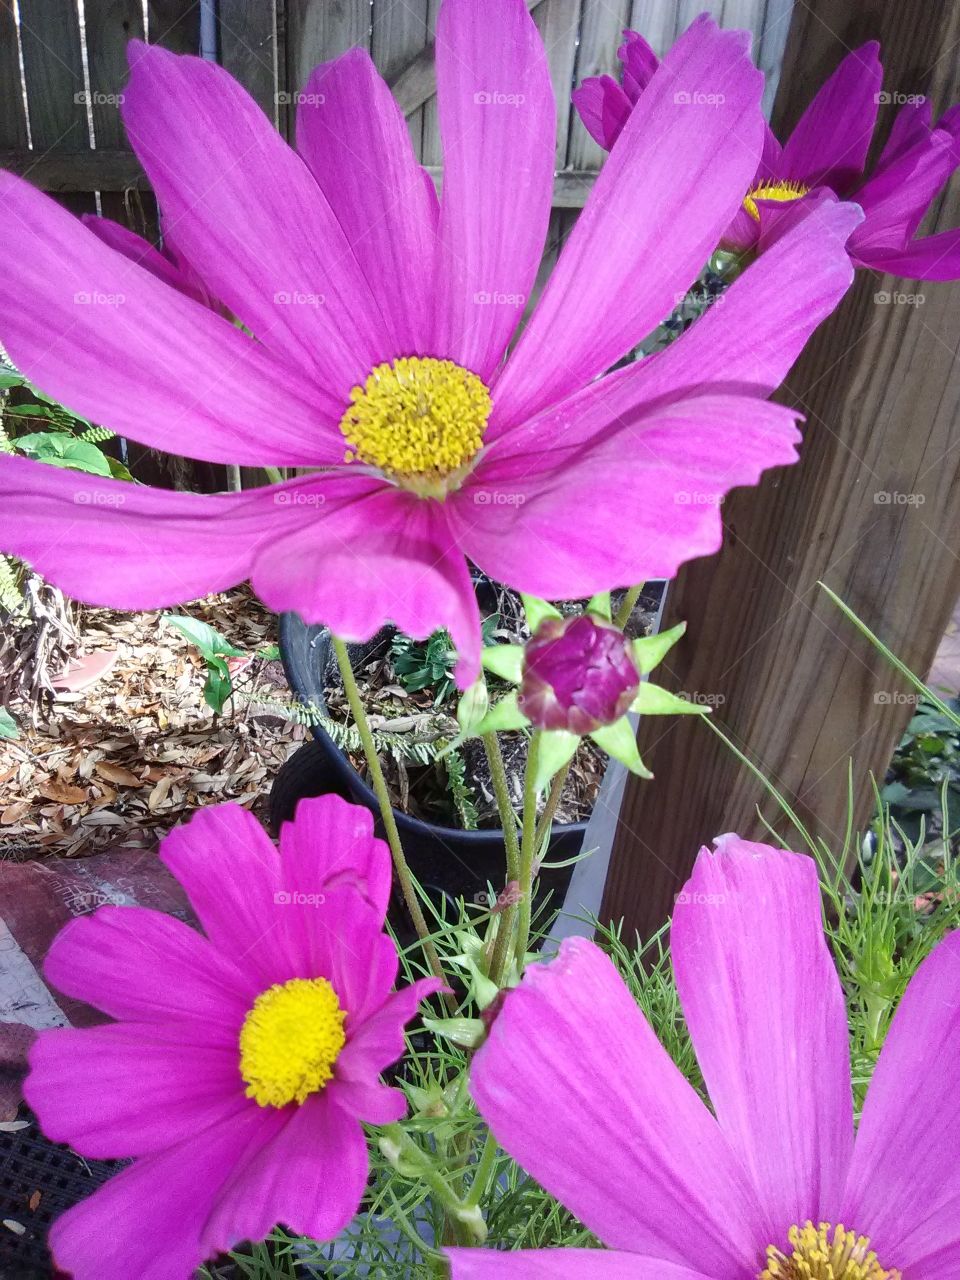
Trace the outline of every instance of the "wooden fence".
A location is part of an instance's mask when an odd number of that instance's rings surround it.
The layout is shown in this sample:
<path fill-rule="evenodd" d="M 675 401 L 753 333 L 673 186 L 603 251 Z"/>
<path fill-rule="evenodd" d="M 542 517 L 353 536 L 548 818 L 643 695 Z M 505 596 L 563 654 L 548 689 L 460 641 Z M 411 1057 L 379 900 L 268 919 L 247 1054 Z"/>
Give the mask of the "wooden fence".
<path fill-rule="evenodd" d="M 117 104 L 127 76 L 125 45 L 131 37 L 145 38 L 177 51 L 215 57 L 242 82 L 287 137 L 292 136 L 295 93 L 303 87 L 312 67 L 355 46 L 367 48 L 403 106 L 420 160 L 438 175 L 442 159 L 437 118 L 432 41 L 440 0 L 178 0 L 0 0 L 0 167 L 21 173 L 80 212 L 98 207 L 141 230 L 149 229 L 153 212 L 142 173 L 125 141 Z M 634 26 L 662 53 L 699 11 L 709 9 L 723 25 L 748 28 L 755 34 L 758 63 L 767 73 L 769 102 L 775 91 L 793 0 L 527 0 L 547 46 L 558 107 L 555 205 L 558 211 L 581 207 L 603 156 L 570 107 L 570 89 L 586 76 L 617 71 L 616 50 L 624 27 Z M 570 216 L 558 212 L 551 234 L 552 247 L 570 224 Z"/>

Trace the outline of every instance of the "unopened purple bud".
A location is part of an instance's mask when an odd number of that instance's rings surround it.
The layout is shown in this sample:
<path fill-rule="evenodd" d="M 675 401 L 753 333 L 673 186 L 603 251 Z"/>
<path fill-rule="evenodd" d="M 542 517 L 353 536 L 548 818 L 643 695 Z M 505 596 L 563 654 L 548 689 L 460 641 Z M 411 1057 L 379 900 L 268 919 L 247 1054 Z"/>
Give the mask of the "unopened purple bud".
<path fill-rule="evenodd" d="M 519 696 L 520 708 L 533 724 L 542 729 L 567 731 L 583 735 L 615 722 L 626 713 L 638 692 L 640 677 L 629 642 L 617 628 L 588 614 L 567 618 L 546 618 L 525 647 L 523 673 Z"/>

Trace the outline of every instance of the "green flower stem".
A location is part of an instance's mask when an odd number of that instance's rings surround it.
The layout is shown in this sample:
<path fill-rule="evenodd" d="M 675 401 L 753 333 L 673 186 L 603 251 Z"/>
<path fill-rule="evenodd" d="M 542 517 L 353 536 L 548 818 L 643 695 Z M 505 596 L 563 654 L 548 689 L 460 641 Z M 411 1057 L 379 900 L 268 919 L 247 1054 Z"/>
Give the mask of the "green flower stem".
<path fill-rule="evenodd" d="M 538 765 L 541 731 L 535 730 L 530 741 L 525 774 L 519 884 L 519 922 L 515 953 L 518 965 L 522 968 L 529 940 L 531 926 L 534 867 L 537 846 L 535 841 L 536 825 L 536 793 L 535 781 Z"/>
<path fill-rule="evenodd" d="M 284 478 L 279 468 L 266 465 L 263 469 L 270 484 L 278 484 L 283 482 Z"/>
<path fill-rule="evenodd" d="M 424 950 L 431 971 L 437 978 L 444 980 L 443 971 L 416 893 L 410 871 L 403 850 L 387 786 L 345 644 L 339 637 L 331 635 L 332 643 L 337 660 L 349 706 L 359 733 L 371 780 L 379 805 L 384 827 L 404 901 Z M 452 1016 L 457 1006 L 451 997 L 445 996 L 445 1002 Z"/>
<path fill-rule="evenodd" d="M 572 764 L 572 759 L 555 775 L 544 809 L 538 822 L 534 839 L 536 849 L 542 848 L 544 839 L 548 836 L 566 779 Z"/>
<path fill-rule="evenodd" d="M 480 1158 L 476 1166 L 476 1170 L 470 1190 L 464 1203 L 470 1207 L 478 1207 L 485 1198 L 489 1182 L 494 1169 L 498 1147 L 492 1133 L 488 1130 Z"/>
<path fill-rule="evenodd" d="M 515 815 L 510 797 L 503 758 L 496 732 L 489 732 L 481 735 L 491 772 L 492 782 L 504 836 L 506 855 L 506 874 L 508 882 L 518 878 L 520 867 L 520 852 Z"/>
<path fill-rule="evenodd" d="M 643 590 L 645 583 L 641 583 L 629 589 L 622 602 L 613 620 L 615 624 L 620 630 L 624 629 Z"/>
<path fill-rule="evenodd" d="M 505 769 L 498 737 L 493 731 L 482 735 L 484 745 L 490 767 L 493 786 L 503 831 L 506 856 L 506 884 L 520 881 L 520 850 L 515 816 L 510 798 Z M 496 931 L 488 972 L 491 980 L 500 985 L 506 968 L 515 912 L 512 904 L 507 904 L 492 918 L 490 928 Z"/>
<path fill-rule="evenodd" d="M 379 1142 L 381 1152 L 402 1176 L 423 1182 L 430 1190 L 443 1210 L 459 1244 L 470 1245 L 484 1242 L 487 1234 L 486 1224 L 478 1206 L 460 1198 L 450 1187 L 428 1152 L 424 1151 L 399 1125 L 391 1125 L 385 1128 Z"/>

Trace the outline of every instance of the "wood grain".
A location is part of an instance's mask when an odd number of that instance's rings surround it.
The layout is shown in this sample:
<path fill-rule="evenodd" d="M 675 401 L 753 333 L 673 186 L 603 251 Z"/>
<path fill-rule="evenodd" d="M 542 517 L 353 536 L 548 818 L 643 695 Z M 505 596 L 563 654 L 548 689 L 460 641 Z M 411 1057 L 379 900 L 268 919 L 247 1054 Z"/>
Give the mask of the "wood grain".
<path fill-rule="evenodd" d="M 719 556 L 689 564 L 669 591 L 666 625 L 685 617 L 690 628 L 661 683 L 717 702 L 716 722 L 789 798 L 812 833 L 840 854 L 845 840 L 849 761 L 855 788 L 854 823 L 861 826 L 872 809 L 870 773 L 881 779 L 911 710 L 903 685 L 817 588 L 822 578 L 917 672 L 926 673 L 960 590 L 957 530 L 960 520 L 960 314 L 957 285 L 905 282 L 861 271 L 853 290 L 818 332 L 787 379 L 780 398 L 801 408 L 807 418 L 801 463 L 768 476 L 758 489 L 735 492 L 724 507 L 725 541 Z M 640 727 L 640 749 L 657 778 L 627 786 L 602 913 L 647 936 L 664 921 L 701 845 L 725 830 L 763 839 L 763 819 L 796 845 L 781 813 L 749 771 L 700 722 L 649 720 Z M 809 0 L 795 9 L 775 115 L 778 131 L 793 125 L 820 82 L 847 51 L 873 35 L 883 40 L 886 91 L 928 94 L 941 110 L 960 97 L 955 49 L 960 35 L 960 11 L 954 6 L 902 6 L 898 0 Z M 954 184 L 929 230 L 960 224 L 960 194 Z M 894 108 L 882 107 L 881 134 Z"/>

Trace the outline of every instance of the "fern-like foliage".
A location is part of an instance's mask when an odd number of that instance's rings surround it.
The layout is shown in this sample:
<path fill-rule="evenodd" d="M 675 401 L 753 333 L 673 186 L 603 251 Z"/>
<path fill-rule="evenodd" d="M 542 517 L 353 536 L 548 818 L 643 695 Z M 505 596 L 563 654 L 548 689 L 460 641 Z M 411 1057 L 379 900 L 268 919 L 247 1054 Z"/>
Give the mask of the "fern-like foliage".
<path fill-rule="evenodd" d="M 465 762 L 458 750 L 451 750 L 444 758 L 449 791 L 464 830 L 476 830 L 478 825 L 478 815 L 472 790 L 467 778 Z"/>
<path fill-rule="evenodd" d="M 389 755 L 401 762 L 429 765 L 437 761 L 450 738 L 446 736 L 433 736 L 427 739 L 419 738 L 413 732 L 393 733 L 386 730 L 373 729 L 372 734 L 378 755 Z M 292 717 L 299 723 L 321 727 L 341 750 L 350 754 L 362 754 L 363 748 L 359 732 L 354 724 L 346 724 L 327 715 L 315 706 L 298 703 L 292 710 Z"/>
<path fill-rule="evenodd" d="M 22 613 L 24 605 L 23 596 L 20 583 L 20 574 L 19 563 L 11 557 L 0 555 L 0 613 L 14 616 Z"/>

